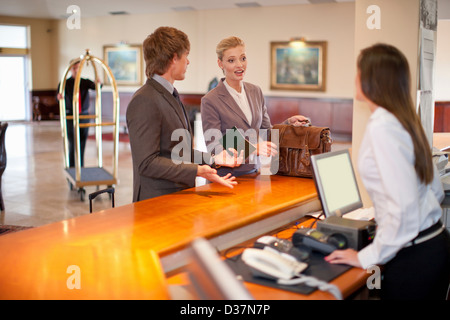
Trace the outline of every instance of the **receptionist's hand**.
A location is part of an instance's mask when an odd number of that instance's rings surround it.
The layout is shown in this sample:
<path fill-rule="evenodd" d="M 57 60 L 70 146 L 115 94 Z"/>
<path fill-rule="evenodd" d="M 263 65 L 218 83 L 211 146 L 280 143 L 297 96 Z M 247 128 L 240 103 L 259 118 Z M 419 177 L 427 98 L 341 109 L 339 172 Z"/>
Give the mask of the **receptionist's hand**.
<path fill-rule="evenodd" d="M 220 153 L 214 156 L 214 161 L 216 165 L 220 166 L 233 167 L 237 167 L 241 165 L 243 161 L 244 151 L 243 153 L 243 149 L 240 154 L 233 148 L 229 148 L 228 151 L 224 150 Z M 231 156 L 229 153 L 230 151 L 232 154 Z"/>
<path fill-rule="evenodd" d="M 357 255 L 357 251 L 353 249 L 347 249 L 343 250 L 337 250 L 333 251 L 330 255 L 326 256 L 325 259 L 328 262 L 334 264 L 345 264 L 360 268 L 362 268 Z"/>
<path fill-rule="evenodd" d="M 203 177 L 204 178 L 211 182 L 216 182 L 230 188 L 233 188 L 237 183 L 234 176 L 231 176 L 231 173 L 228 173 L 226 176 L 222 177 L 218 175 L 216 170 L 207 165 L 199 165 L 198 168 L 197 172 L 197 176 Z"/>

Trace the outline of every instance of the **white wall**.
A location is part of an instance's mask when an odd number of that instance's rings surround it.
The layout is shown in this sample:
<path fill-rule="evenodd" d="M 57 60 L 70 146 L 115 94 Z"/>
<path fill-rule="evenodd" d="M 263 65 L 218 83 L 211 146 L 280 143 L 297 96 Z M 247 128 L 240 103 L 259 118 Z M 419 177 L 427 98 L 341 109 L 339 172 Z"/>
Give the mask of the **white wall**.
<path fill-rule="evenodd" d="M 175 84 L 182 93 L 205 93 L 209 82 L 215 77 L 221 77 L 221 72 L 216 61 L 215 47 L 222 38 L 232 35 L 239 36 L 245 41 L 249 64 L 246 80 L 260 85 L 266 95 L 353 98 L 354 58 L 354 3 L 335 3 L 329 4 L 285 6 L 265 8 L 252 8 L 173 13 L 124 16 L 112 16 L 81 19 L 81 30 L 68 30 L 65 19 L 58 22 L 58 56 L 59 75 L 63 74 L 69 60 L 83 53 L 86 48 L 90 49 L 92 55 L 103 58 L 103 46 L 125 41 L 132 44 L 140 43 L 159 26 L 173 26 L 187 33 L 191 41 L 190 66 L 185 80 Z M 287 41 L 294 36 L 302 36 L 311 41 L 328 41 L 327 78 L 327 91 L 323 93 L 282 91 L 270 91 L 270 41 Z M 135 91 L 135 87 L 122 87 L 118 90 Z"/>
<path fill-rule="evenodd" d="M 436 59 L 435 82 L 435 101 L 450 101 L 450 20 L 438 20 L 437 38 Z"/>
<path fill-rule="evenodd" d="M 31 85 L 31 89 L 38 90 L 56 89 L 55 78 L 57 75 L 57 65 L 55 62 L 56 53 L 54 40 L 55 30 L 55 20 L 47 19 L 37 19 L 0 16 L 0 24 L 24 25 L 30 27 L 30 55 L 32 62 Z"/>
<path fill-rule="evenodd" d="M 181 29 L 189 35 L 192 46 L 190 57 L 191 62 L 186 80 L 177 84 L 184 93 L 204 93 L 210 80 L 215 76 L 220 77 L 221 73 L 216 63 L 215 45 L 224 37 L 234 34 L 243 38 L 247 44 L 247 53 L 249 57 L 249 68 L 246 79 L 261 86 L 265 94 L 269 95 L 353 98 L 354 62 L 355 2 L 328 4 L 284 6 L 267 8 L 258 8 L 236 9 L 142 15 L 116 16 L 82 19 L 81 30 L 69 30 L 66 26 L 66 20 L 33 19 L 10 17 L 0 17 L 2 23 L 31 25 L 32 48 L 31 52 L 32 62 L 33 89 L 38 90 L 55 89 L 70 59 L 84 53 L 85 48 L 90 48 L 93 55 L 103 58 L 103 45 L 115 44 L 121 41 L 140 44 L 148 34 L 161 25 L 170 25 Z M 328 40 L 327 79 L 327 89 L 325 93 L 283 91 L 270 91 L 270 41 L 286 41 L 295 36 L 304 36 L 310 40 Z M 435 84 L 436 84 L 436 101 L 450 101 L 450 31 L 450 20 L 438 20 Z M 137 87 L 121 87 L 120 90 L 136 91 Z"/>
<path fill-rule="evenodd" d="M 411 73 L 413 98 L 415 99 L 418 59 L 419 37 L 419 0 L 360 0 L 356 2 L 355 11 L 355 22 L 356 26 L 355 41 L 355 53 L 354 60 L 356 60 L 361 50 L 379 42 L 387 43 L 395 46 L 404 53 L 408 61 Z M 357 161 L 361 143 L 366 129 L 367 122 L 371 114 L 369 109 L 367 103 L 354 99 L 353 108 L 352 151 L 352 157 L 355 168 L 358 168 Z M 368 29 L 366 22 L 369 16 L 366 9 L 372 5 L 376 5 L 380 8 L 381 16 L 381 29 Z M 356 174 L 364 206 L 368 207 L 372 205 L 371 201 L 361 181 L 357 169 Z"/>

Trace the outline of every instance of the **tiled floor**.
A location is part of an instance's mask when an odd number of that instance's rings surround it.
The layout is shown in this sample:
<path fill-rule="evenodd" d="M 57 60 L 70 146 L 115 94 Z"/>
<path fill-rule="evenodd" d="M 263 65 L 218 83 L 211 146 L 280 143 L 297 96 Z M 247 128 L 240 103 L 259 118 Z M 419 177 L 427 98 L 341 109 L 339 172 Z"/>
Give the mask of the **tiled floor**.
<path fill-rule="evenodd" d="M 64 174 L 62 138 L 59 121 L 42 121 L 29 123 L 10 123 L 6 133 L 7 166 L 3 175 L 2 188 L 5 205 L 5 211 L 0 213 L 0 224 L 7 224 L 27 226 L 38 226 L 79 216 L 89 213 L 89 201 L 87 195 L 97 190 L 96 186 L 86 187 L 86 196 L 84 201 L 81 200 L 77 190 L 71 190 Z M 119 142 L 119 170 L 118 174 L 119 182 L 116 186 L 115 199 L 115 207 L 131 203 L 132 197 L 132 167 L 130 147 L 128 142 Z M 85 165 L 96 167 L 96 151 L 95 140 L 88 140 L 85 158 Z M 103 140 L 104 169 L 111 172 L 113 142 Z M 104 194 L 94 200 L 93 205 L 93 211 L 97 211 L 112 207 L 108 195 Z M 350 147 L 348 143 L 333 143 L 333 150 Z M 107 186 L 99 186 L 103 188 Z"/>
<path fill-rule="evenodd" d="M 89 201 L 87 195 L 97 190 L 96 186 L 85 187 L 86 193 L 86 199 L 82 202 L 77 190 L 70 190 L 69 184 L 64 174 L 63 149 L 60 125 L 58 121 L 42 121 L 30 123 L 10 123 L 6 132 L 7 166 L 2 179 L 2 189 L 5 206 L 5 211 L 0 214 L 0 224 L 6 224 L 30 226 L 37 226 L 82 215 L 89 214 Z M 116 186 L 115 205 L 118 206 L 130 203 L 132 198 L 132 167 L 129 143 L 119 142 L 119 169 L 118 174 L 119 182 Z M 97 159 L 95 141 L 88 139 L 85 158 L 86 166 L 96 167 Z M 104 167 L 108 172 L 112 172 L 112 142 L 103 140 L 103 151 Z M 93 210 L 96 211 L 111 207 L 111 201 L 106 193 L 93 200 Z M 103 188 L 107 186 L 99 186 Z"/>

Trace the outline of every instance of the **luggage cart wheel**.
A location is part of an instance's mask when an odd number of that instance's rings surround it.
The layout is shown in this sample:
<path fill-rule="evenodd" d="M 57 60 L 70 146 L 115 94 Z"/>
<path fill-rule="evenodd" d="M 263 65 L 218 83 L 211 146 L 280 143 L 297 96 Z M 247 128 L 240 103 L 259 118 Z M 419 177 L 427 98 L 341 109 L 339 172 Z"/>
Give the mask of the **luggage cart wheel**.
<path fill-rule="evenodd" d="M 113 190 L 112 192 L 108 192 L 109 198 L 109 200 L 112 200 L 113 194 L 115 190 L 114 186 L 113 185 L 109 185 L 108 184 L 107 189 L 112 190 Z"/>
<path fill-rule="evenodd" d="M 80 198 L 82 202 L 83 201 L 85 200 L 85 196 L 86 192 L 84 188 L 80 188 L 79 187 L 78 192 L 80 194 Z"/>

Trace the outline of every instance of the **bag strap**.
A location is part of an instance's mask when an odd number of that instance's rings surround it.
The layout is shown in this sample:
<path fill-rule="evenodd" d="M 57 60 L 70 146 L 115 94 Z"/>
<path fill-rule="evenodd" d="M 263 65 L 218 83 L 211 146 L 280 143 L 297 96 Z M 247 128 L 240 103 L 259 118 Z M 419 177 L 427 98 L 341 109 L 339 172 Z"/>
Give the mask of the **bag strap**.
<path fill-rule="evenodd" d="M 309 166 L 311 162 L 310 161 L 309 141 L 309 130 L 306 131 L 305 140 L 305 157 L 302 157 L 301 159 L 302 163 L 303 163 L 307 166 Z"/>
<path fill-rule="evenodd" d="M 282 141 L 287 127 L 285 124 L 283 127 L 282 125 L 279 136 L 279 141 Z"/>

